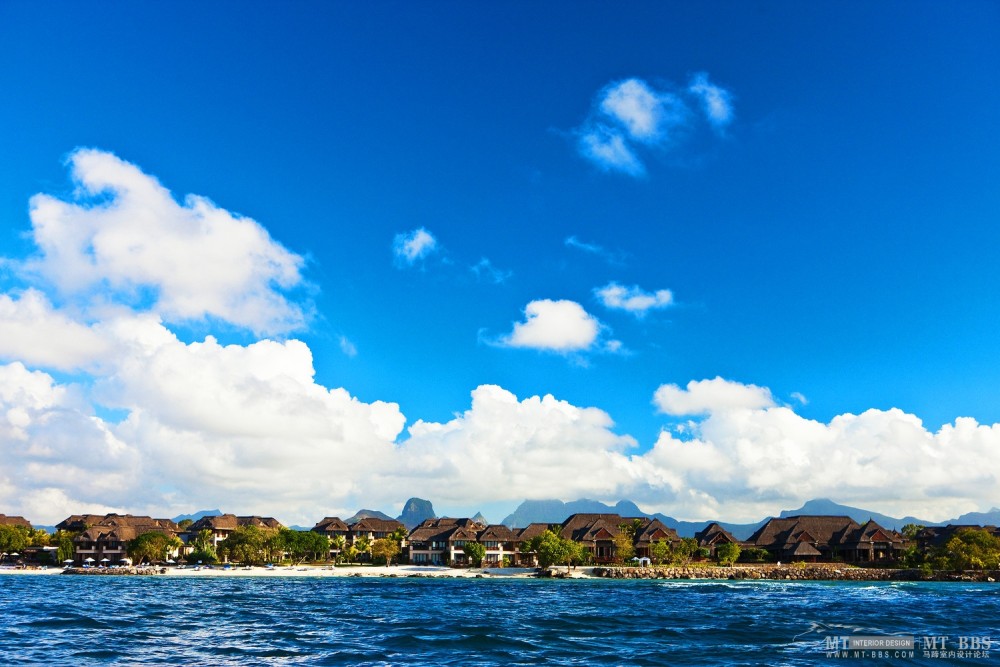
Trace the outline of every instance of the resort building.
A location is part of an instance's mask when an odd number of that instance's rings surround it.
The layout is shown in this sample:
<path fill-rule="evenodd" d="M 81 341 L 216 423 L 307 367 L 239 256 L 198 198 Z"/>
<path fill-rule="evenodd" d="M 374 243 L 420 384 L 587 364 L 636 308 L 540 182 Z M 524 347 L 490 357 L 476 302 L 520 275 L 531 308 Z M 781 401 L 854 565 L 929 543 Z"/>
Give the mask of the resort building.
<path fill-rule="evenodd" d="M 441 518 L 425 520 L 410 533 L 407 539 L 409 546 L 409 559 L 411 563 L 418 564 L 450 565 L 467 563 L 468 559 L 463 549 L 467 542 L 476 542 L 480 533 L 485 530 L 487 526 L 468 518 Z"/>
<path fill-rule="evenodd" d="M 375 540 L 390 537 L 396 530 L 402 530 L 405 535 L 407 529 L 400 521 L 393 519 L 382 519 L 370 517 L 365 517 L 350 525 L 348 536 L 350 544 L 356 545 L 360 538 L 365 537 L 371 542 Z"/>
<path fill-rule="evenodd" d="M 489 525 L 477 535 L 477 539 L 486 549 L 483 562 L 483 566 L 500 566 L 505 560 L 512 565 L 517 563 L 520 553 L 519 549 L 521 541 L 515 531 L 504 525 Z"/>
<path fill-rule="evenodd" d="M 331 558 L 335 558 L 339 555 L 341 550 L 337 546 L 338 538 L 343 538 L 345 545 L 350 544 L 349 533 L 350 530 L 349 525 L 338 517 L 325 517 L 310 530 L 326 536 L 330 541 L 330 549 L 329 554 Z"/>
<path fill-rule="evenodd" d="M 698 542 L 700 548 L 708 549 L 710 557 L 715 557 L 717 547 L 722 544 L 732 543 L 739 544 L 742 543 L 718 523 L 714 522 L 707 526 L 702 531 L 695 533 L 695 538 Z"/>
<path fill-rule="evenodd" d="M 914 539 L 918 547 L 922 552 L 927 553 L 934 549 L 943 548 L 955 535 L 960 530 L 966 529 L 977 530 L 984 530 L 1000 539 L 1000 528 L 993 526 L 967 525 L 949 524 L 944 526 L 923 527 L 916 535 Z"/>
<path fill-rule="evenodd" d="M 560 536 L 581 544 L 591 556 L 594 562 L 599 564 L 614 562 L 617 558 L 616 538 L 622 531 L 624 526 L 634 530 L 633 542 L 636 558 L 648 558 L 650 545 L 657 541 L 666 541 L 674 545 L 680 543 L 680 538 L 674 529 L 668 527 L 658 519 L 646 517 L 622 517 L 617 514 L 574 514 L 561 524 L 558 531 Z"/>
<path fill-rule="evenodd" d="M 837 560 L 854 563 L 863 562 L 896 562 L 904 549 L 903 538 L 893 531 L 882 527 L 871 519 L 862 525 L 847 516 L 813 516 L 806 515 L 784 518 L 771 518 L 746 541 L 748 546 L 766 549 L 776 561 L 804 561 L 809 562 Z"/>
<path fill-rule="evenodd" d="M 194 522 L 180 535 L 186 545 L 195 536 L 205 529 L 212 532 L 211 543 L 214 549 L 239 527 L 250 526 L 275 530 L 283 528 L 282 524 L 272 517 L 248 516 L 237 516 L 233 514 L 224 514 L 213 516 L 206 516 Z"/>
<path fill-rule="evenodd" d="M 74 538 L 74 564 L 78 566 L 85 565 L 117 565 L 127 561 L 127 544 L 144 533 L 156 532 L 175 537 L 179 535 L 181 529 L 171 519 L 156 519 L 146 516 L 108 514 L 95 524 L 86 528 Z M 164 556 L 176 557 L 179 553 L 175 551 Z"/>

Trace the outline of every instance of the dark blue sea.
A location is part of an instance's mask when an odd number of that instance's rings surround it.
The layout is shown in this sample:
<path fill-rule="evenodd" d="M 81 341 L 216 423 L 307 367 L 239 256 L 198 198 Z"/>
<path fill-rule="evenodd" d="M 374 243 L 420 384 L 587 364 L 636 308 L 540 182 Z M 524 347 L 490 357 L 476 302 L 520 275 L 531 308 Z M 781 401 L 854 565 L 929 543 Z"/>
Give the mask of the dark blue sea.
<path fill-rule="evenodd" d="M 224 665 L 229 664 L 379 665 L 767 665 L 857 664 L 858 660 L 837 658 L 830 638 L 848 636 L 915 636 L 917 647 L 912 658 L 905 654 L 863 655 L 864 661 L 882 664 L 1000 664 L 1000 584 L 933 583 L 576 581 L 463 579 L 243 578 L 4 576 L 0 578 L 0 661 L 4 664 Z M 924 637 L 946 638 L 933 652 Z"/>

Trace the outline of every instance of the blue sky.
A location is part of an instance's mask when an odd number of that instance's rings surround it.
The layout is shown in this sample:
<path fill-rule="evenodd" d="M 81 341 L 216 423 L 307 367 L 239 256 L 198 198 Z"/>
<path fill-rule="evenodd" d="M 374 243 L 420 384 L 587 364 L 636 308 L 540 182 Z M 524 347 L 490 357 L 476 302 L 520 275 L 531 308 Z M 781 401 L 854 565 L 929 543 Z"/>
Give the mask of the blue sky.
<path fill-rule="evenodd" d="M 0 446 L 7 445 L 0 501 L 38 521 L 93 507 L 168 513 L 218 505 L 229 511 L 266 511 L 300 524 L 365 504 L 390 511 L 415 494 L 452 513 L 491 509 L 495 520 L 524 497 L 625 497 L 684 518 L 755 518 L 820 494 L 886 511 L 908 509 L 935 519 L 1000 504 L 993 491 L 1000 473 L 1000 310 L 997 306 L 1000 174 L 998 7 L 990 3 L 765 3 L 331 4 L 57 5 L 0 3 L 0 371 Z M 188 194 L 212 201 L 212 215 L 198 213 Z M 158 182 L 175 206 L 138 186 Z M 82 454 L 111 449 L 100 465 Z M 63 205 L 50 218 L 40 202 Z M 266 426 L 240 429 L 258 414 Z"/>

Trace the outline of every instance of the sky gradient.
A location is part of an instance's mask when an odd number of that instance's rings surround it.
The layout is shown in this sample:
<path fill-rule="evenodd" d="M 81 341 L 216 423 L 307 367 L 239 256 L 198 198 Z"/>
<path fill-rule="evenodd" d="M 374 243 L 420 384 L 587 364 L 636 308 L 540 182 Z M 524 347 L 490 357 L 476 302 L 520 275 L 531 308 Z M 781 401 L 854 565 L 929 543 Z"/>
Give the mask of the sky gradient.
<path fill-rule="evenodd" d="M 495 522 L 524 498 L 635 500 L 642 508 L 686 519 L 752 520 L 816 497 L 937 520 L 1000 505 L 1000 267 L 995 250 L 1000 244 L 1000 10 L 995 3 L 561 3 L 239 3 L 131 5 L 0 3 L 0 510 L 44 524 L 78 511 L 124 510 L 164 516 L 213 507 L 304 524 L 366 506 L 395 514 L 410 495 L 429 498 L 440 512 L 470 515 L 481 509 Z"/>

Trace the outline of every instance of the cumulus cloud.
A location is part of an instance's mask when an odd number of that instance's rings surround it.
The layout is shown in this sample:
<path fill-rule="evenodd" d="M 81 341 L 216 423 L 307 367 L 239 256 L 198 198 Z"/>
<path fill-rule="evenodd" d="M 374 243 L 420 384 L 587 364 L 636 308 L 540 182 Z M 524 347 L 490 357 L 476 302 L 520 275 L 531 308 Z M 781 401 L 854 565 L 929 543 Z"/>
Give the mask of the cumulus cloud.
<path fill-rule="evenodd" d="M 399 463 L 390 477 L 392 485 L 447 502 L 466 504 L 472 499 L 485 500 L 485 488 L 493 500 L 519 500 L 525 498 L 575 498 L 584 495 L 614 496 L 629 482 L 628 461 L 624 453 L 637 444 L 631 437 L 614 434 L 611 416 L 599 409 L 578 407 L 549 395 L 521 400 L 501 387 L 484 385 L 473 391 L 471 408 L 447 423 L 416 422 L 409 430 L 409 437 L 399 446 Z"/>
<path fill-rule="evenodd" d="M 730 410 L 767 408 L 775 405 L 769 389 L 757 386 L 728 381 L 720 377 L 708 380 L 690 381 L 684 390 L 675 384 L 665 384 L 659 387 L 654 396 L 654 403 L 661 412 L 675 416 L 705 414 Z"/>
<path fill-rule="evenodd" d="M 576 129 L 577 148 L 581 155 L 603 170 L 641 177 L 647 172 L 640 150 L 662 152 L 675 145 L 682 136 L 692 130 L 699 115 L 692 108 L 693 103 L 707 123 L 717 130 L 723 129 L 734 118 L 730 92 L 710 82 L 707 74 L 701 73 L 693 78 L 691 84 L 684 88 L 667 85 L 657 87 L 642 79 L 632 78 L 610 83 L 598 92 L 589 115 L 582 125 Z"/>
<path fill-rule="evenodd" d="M 223 210 L 204 197 L 189 195 L 179 204 L 167 189 L 136 166 L 107 152 L 82 148 L 70 154 L 69 163 L 76 188 L 74 197 L 69 201 L 45 194 L 34 195 L 30 203 L 31 232 L 39 254 L 22 265 L 25 272 L 41 277 L 63 297 L 73 297 L 92 307 L 111 302 L 150 310 L 170 322 L 216 318 L 259 334 L 287 332 L 301 327 L 306 319 L 301 307 L 289 301 L 282 293 L 304 283 L 300 272 L 304 259 L 275 242 L 258 222 Z"/>
<path fill-rule="evenodd" d="M 394 238 L 393 245 L 393 251 L 397 265 L 402 267 L 411 266 L 438 250 L 438 243 L 435 237 L 423 227 L 409 232 L 397 234 Z"/>
<path fill-rule="evenodd" d="M 108 339 L 97 327 L 79 323 L 63 313 L 54 310 L 49 300 L 39 290 L 27 289 L 17 298 L 8 294 L 0 294 L 0 359 L 19 360 L 33 366 L 62 370 L 73 370 L 90 366 L 103 360 L 113 353 L 113 347 Z"/>
<path fill-rule="evenodd" d="M 596 318 L 585 311 L 581 305 L 573 301 L 544 299 L 530 302 L 525 308 L 525 321 L 514 324 L 512 332 L 500 340 L 501 344 L 509 347 L 528 348 L 565 353 L 582 351 L 590 349 L 598 339 L 602 326 Z"/>
<path fill-rule="evenodd" d="M 606 308 L 624 310 L 640 317 L 644 316 L 649 310 L 665 308 L 673 304 L 673 295 L 671 291 L 666 289 L 648 292 L 637 286 L 628 287 L 612 282 L 603 287 L 595 289 L 595 294 Z"/>

